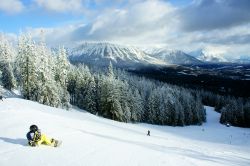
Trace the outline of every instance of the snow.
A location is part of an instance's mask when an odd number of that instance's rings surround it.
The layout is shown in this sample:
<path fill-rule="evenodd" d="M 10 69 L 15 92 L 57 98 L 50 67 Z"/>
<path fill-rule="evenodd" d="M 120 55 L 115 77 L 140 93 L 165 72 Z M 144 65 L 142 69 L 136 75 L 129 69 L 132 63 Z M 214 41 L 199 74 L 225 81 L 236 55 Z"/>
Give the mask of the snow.
<path fill-rule="evenodd" d="M 229 127 L 219 124 L 219 113 L 217 113 L 210 107 L 206 107 L 207 117 L 207 123 L 200 126 L 174 127 L 145 124 L 129 124 L 117 122 L 92 115 L 82 110 L 74 109 L 67 111 L 42 105 L 38 103 L 17 98 L 8 98 L 0 102 L 0 166 L 14 166 L 18 165 L 33 166 L 52 166 L 56 165 L 65 166 L 119 166 L 183 166 L 212 166 L 233 165 L 250 166 L 250 129 L 246 128 Z M 48 147 L 49 146 L 32 147 L 27 146 L 26 133 L 31 124 L 37 124 L 44 133 L 51 137 L 57 138 L 63 141 L 62 146 L 58 148 Z M 148 130 L 151 130 L 151 136 L 146 136 Z"/>
<path fill-rule="evenodd" d="M 115 44 L 105 43 L 85 43 L 72 49 L 70 53 L 70 58 L 75 61 L 86 61 L 90 62 L 94 59 L 99 58 L 100 62 L 99 61 L 100 64 L 104 63 L 103 60 L 104 58 L 109 59 L 116 63 L 120 62 L 119 63 L 121 66 L 128 63 L 134 63 L 149 64 L 165 65 L 167 64 L 163 61 L 159 59 L 152 57 L 135 47 L 129 46 L 124 46 Z M 95 65 L 99 63 L 95 61 Z M 109 65 L 109 61 L 107 61 L 108 63 Z"/>
<path fill-rule="evenodd" d="M 169 64 L 200 64 L 203 63 L 194 57 L 187 54 L 182 51 L 178 50 L 174 50 L 166 48 L 157 48 L 153 49 L 152 48 L 148 49 L 144 49 L 144 51 L 148 54 Z"/>

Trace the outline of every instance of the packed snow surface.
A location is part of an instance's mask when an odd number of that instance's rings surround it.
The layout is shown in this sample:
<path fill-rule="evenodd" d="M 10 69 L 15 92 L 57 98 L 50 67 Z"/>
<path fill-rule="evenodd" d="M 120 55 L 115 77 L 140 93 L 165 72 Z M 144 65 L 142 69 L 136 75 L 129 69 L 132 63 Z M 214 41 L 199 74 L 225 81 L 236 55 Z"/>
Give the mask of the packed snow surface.
<path fill-rule="evenodd" d="M 151 125 L 147 124 L 132 124 L 120 123 L 92 115 L 84 111 L 73 109 L 67 111 L 42 105 L 34 102 L 16 98 L 8 98 L 0 102 L 0 166 L 15 166 L 19 165 L 28 166 L 86 166 L 188 166 L 220 166 L 225 165 L 229 166 L 233 165 L 250 166 L 250 129 L 246 128 L 229 127 L 219 124 L 219 114 L 214 111 L 212 107 L 206 107 L 207 117 L 207 122 L 200 126 L 176 127 Z M 56 148 L 43 145 L 39 147 L 28 147 L 26 139 L 26 134 L 31 124 L 37 124 L 43 133 L 63 141 L 62 147 Z M 146 135 L 149 129 L 151 132 L 151 136 Z"/>

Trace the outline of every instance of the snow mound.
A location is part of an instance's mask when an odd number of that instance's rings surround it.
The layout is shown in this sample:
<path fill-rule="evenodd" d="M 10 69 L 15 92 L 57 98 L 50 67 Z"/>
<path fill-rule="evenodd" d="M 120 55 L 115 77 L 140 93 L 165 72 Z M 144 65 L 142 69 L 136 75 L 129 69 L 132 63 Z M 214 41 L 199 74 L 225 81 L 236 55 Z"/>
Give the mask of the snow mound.
<path fill-rule="evenodd" d="M 210 166 L 235 165 L 248 166 L 250 163 L 250 129 L 231 127 L 227 127 L 218 123 L 219 114 L 213 111 L 212 107 L 206 107 L 207 113 L 207 123 L 201 126 L 175 127 L 151 125 L 147 124 L 132 124 L 120 123 L 92 115 L 84 111 L 80 112 L 74 109 L 67 111 L 42 105 L 34 102 L 16 98 L 8 98 L 0 102 L 0 166 L 14 166 L 18 165 L 33 166 L 55 165 L 66 166 L 80 166 L 84 165 L 93 166 L 135 166 L 139 165 L 146 166 L 151 166 L 155 165 L 162 166 L 201 166 Z M 32 147 L 27 146 L 25 135 L 28 129 L 31 124 L 37 124 L 44 133 L 51 137 L 57 138 L 63 141 L 62 146 L 58 148 L 48 147 L 49 146 Z M 148 130 L 151 130 L 151 136 L 146 136 Z"/>

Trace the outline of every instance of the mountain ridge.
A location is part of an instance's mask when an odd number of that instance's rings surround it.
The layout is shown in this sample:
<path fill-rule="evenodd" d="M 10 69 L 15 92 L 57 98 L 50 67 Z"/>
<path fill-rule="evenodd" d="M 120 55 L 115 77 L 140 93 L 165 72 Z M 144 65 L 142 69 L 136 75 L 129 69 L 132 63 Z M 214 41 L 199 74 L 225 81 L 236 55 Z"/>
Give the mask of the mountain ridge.
<path fill-rule="evenodd" d="M 133 67 L 149 65 L 159 66 L 176 65 L 203 65 L 210 64 L 233 63 L 237 63 L 242 64 L 250 62 L 250 60 L 242 59 L 235 59 L 231 60 L 227 59 L 221 54 L 217 54 L 205 49 L 198 50 L 187 53 L 180 50 L 169 49 L 164 47 L 160 48 L 138 48 L 133 46 L 129 46 L 109 43 L 107 42 L 92 43 L 88 42 L 85 42 L 75 47 L 68 50 L 69 54 L 69 58 L 72 63 L 84 63 L 93 65 L 104 66 L 108 66 L 111 61 L 114 66 L 121 67 Z"/>
<path fill-rule="evenodd" d="M 73 63 L 76 62 L 83 62 L 89 64 L 93 64 L 102 66 L 106 66 L 111 62 L 116 66 L 124 66 L 145 65 L 165 65 L 166 63 L 160 60 L 150 56 L 136 47 L 131 47 L 114 44 L 108 43 L 84 43 L 74 48 L 70 51 L 70 55 L 69 58 Z"/>
<path fill-rule="evenodd" d="M 146 52 L 152 56 L 156 58 L 158 58 L 164 61 L 165 62 L 172 64 L 183 65 L 192 65 L 190 64 L 198 65 L 203 64 L 203 62 L 188 54 L 180 50 L 173 50 L 165 48 L 158 48 L 154 49 L 146 49 L 145 52 Z"/>

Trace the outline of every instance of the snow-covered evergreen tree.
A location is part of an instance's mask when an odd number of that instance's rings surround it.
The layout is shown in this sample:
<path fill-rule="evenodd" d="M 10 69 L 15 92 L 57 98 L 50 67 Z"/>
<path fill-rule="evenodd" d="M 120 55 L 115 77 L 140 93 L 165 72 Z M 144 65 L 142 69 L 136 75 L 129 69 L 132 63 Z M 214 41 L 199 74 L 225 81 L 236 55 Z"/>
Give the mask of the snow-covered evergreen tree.
<path fill-rule="evenodd" d="M 132 89 L 127 88 L 128 90 L 127 99 L 126 99 L 129 105 L 130 111 L 130 118 L 129 116 L 130 121 L 135 122 L 140 122 L 144 119 L 142 119 L 144 113 L 143 110 L 143 101 L 140 94 L 139 95 L 139 91 L 136 89 L 134 89 L 130 88 Z M 125 85 L 128 86 L 130 85 Z"/>
<path fill-rule="evenodd" d="M 103 111 L 103 115 L 106 117 L 108 117 L 114 120 L 123 121 L 123 114 L 122 107 L 120 102 L 121 98 L 121 94 L 120 93 L 118 85 L 117 87 L 117 82 L 114 78 L 113 75 L 109 75 L 104 81 L 103 87 L 103 91 L 101 92 L 104 92 L 105 96 L 102 96 L 103 100 L 106 103 L 102 103 L 104 104 Z"/>
<path fill-rule="evenodd" d="M 244 127 L 250 127 L 250 100 L 248 100 L 245 104 L 243 110 L 244 108 L 244 116 L 245 122 Z"/>
<path fill-rule="evenodd" d="M 201 99 L 191 93 L 183 88 L 162 83 L 158 81 L 154 81 L 143 78 L 130 75 L 123 71 L 121 72 L 114 70 L 111 61 L 106 74 L 101 72 L 97 73 L 91 73 L 88 67 L 83 65 L 75 66 L 71 66 L 67 58 L 67 54 L 65 48 L 61 46 L 55 53 L 48 48 L 43 39 L 40 43 L 36 44 L 29 35 L 20 35 L 18 45 L 18 54 L 16 61 L 15 76 L 16 76 L 24 98 L 37 101 L 51 106 L 68 108 L 70 103 L 78 106 L 92 113 L 116 120 L 126 122 L 148 122 L 156 124 L 169 125 L 179 125 L 179 126 L 202 123 L 205 119 L 205 114 L 202 106 Z M 7 85 L 13 85 L 6 80 L 11 80 L 11 65 L 6 65 L 2 74 L 3 82 Z M 236 115 L 237 119 L 243 119 L 244 111 L 241 111 L 241 113 Z M 0 45 L 3 51 L 6 45 Z M 7 56 L 4 53 L 1 57 Z M 211 95 L 208 95 L 210 100 Z"/>
<path fill-rule="evenodd" d="M 148 116 L 149 122 L 155 124 L 159 123 L 160 109 L 160 104 L 161 104 L 160 102 L 159 89 L 154 89 L 150 95 L 148 101 Z"/>
<path fill-rule="evenodd" d="M 38 80 L 38 87 L 37 98 L 33 100 L 35 100 L 41 103 L 52 106 L 57 107 L 61 105 L 60 93 L 59 95 L 58 90 L 59 88 L 60 90 L 60 86 L 57 86 L 55 81 L 54 79 L 53 70 L 54 62 L 52 59 L 52 54 L 50 50 L 46 46 L 45 42 L 43 40 L 38 44 L 36 44 L 37 59 L 36 64 Z"/>
<path fill-rule="evenodd" d="M 18 68 L 18 72 L 20 84 L 24 98 L 29 99 L 33 99 L 37 97 L 33 94 L 38 94 L 36 93 L 37 91 L 38 79 L 36 69 L 37 71 L 36 60 L 37 56 L 35 47 L 35 43 L 32 41 L 31 36 L 28 36 L 22 35 L 19 37 L 18 50 L 18 55 L 16 60 L 17 62 L 16 63 Z"/>
<path fill-rule="evenodd" d="M 16 84 L 13 72 L 13 66 L 12 68 L 13 62 L 13 58 L 15 53 L 14 50 L 10 44 L 5 38 L 2 33 L 1 35 L 0 33 L 0 69 L 2 74 L 1 79 L 3 86 L 7 89 L 12 90 L 15 86 Z"/>
<path fill-rule="evenodd" d="M 94 77 L 90 77 L 92 78 L 89 78 L 86 91 L 85 95 L 86 95 L 84 102 L 85 108 L 87 110 L 93 114 L 96 114 L 97 112 L 96 97 L 96 86 L 95 82 Z"/>
<path fill-rule="evenodd" d="M 55 79 L 57 83 L 57 85 L 61 88 L 58 88 L 58 92 L 61 99 L 61 103 L 62 107 L 64 107 L 69 108 L 70 96 L 68 91 L 67 90 L 67 79 L 70 67 L 70 64 L 67 58 L 67 56 L 66 49 L 63 47 L 59 47 L 58 53 L 56 61 L 55 72 Z"/>
<path fill-rule="evenodd" d="M 1 65 L 2 71 L 2 81 L 3 87 L 9 90 L 12 90 L 15 86 L 15 78 L 14 78 L 12 66 L 11 67 L 10 63 L 4 63 Z"/>
<path fill-rule="evenodd" d="M 77 67 L 73 66 L 71 66 L 69 72 L 68 71 L 67 84 L 67 91 L 69 92 L 70 96 L 70 103 L 74 105 L 76 105 L 77 101 L 76 100 L 76 90 L 77 76 L 78 78 L 77 71 Z"/>
<path fill-rule="evenodd" d="M 66 49 L 63 47 L 59 47 L 58 52 L 56 63 L 55 76 L 55 80 L 61 84 L 61 85 L 66 86 L 67 80 L 67 76 L 70 68 L 70 64 L 67 58 L 67 56 Z"/>

